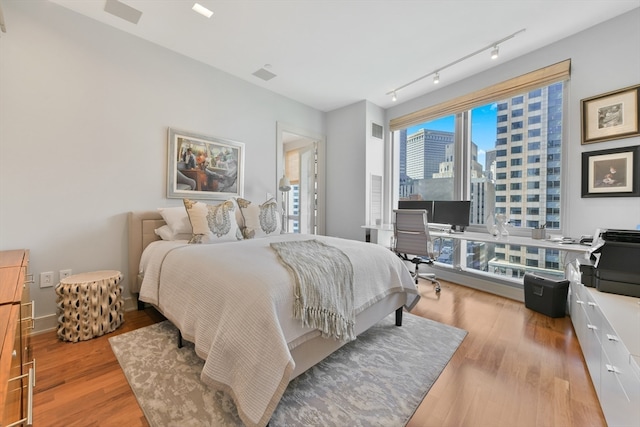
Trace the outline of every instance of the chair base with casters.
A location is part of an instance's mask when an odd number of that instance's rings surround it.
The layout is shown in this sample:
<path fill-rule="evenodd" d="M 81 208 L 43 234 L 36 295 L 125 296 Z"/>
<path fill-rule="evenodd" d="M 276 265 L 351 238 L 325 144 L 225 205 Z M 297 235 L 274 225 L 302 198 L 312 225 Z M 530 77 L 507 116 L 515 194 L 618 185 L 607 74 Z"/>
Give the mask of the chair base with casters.
<path fill-rule="evenodd" d="M 406 254 L 398 255 L 399 257 L 405 261 L 409 261 L 415 265 L 415 270 L 411 272 L 410 271 L 411 275 L 414 279 L 416 284 L 418 284 L 418 279 L 421 278 L 429 281 L 435 285 L 435 292 L 438 293 L 441 291 L 441 287 L 440 283 L 436 278 L 435 274 L 431 273 L 419 273 L 419 264 L 425 264 L 432 265 L 434 261 L 430 260 L 426 260 L 422 258 L 418 257 L 409 258 Z"/>

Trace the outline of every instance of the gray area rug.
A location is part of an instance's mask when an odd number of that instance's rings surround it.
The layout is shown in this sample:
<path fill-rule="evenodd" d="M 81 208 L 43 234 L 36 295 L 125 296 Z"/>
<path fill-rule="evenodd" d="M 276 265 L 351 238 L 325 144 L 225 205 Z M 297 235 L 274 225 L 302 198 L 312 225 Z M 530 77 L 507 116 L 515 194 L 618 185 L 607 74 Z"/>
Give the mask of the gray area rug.
<path fill-rule="evenodd" d="M 396 327 L 393 313 L 366 332 L 290 383 L 270 421 L 270 427 L 297 426 L 363 426 L 398 427 L 405 426 L 466 335 L 465 331 L 404 312 L 402 327 Z M 151 427 L 172 426 L 207 426 L 234 427 L 243 425 L 237 415 L 234 403 L 226 393 L 212 390 L 200 381 L 200 373 L 204 362 L 196 356 L 191 343 L 186 343 L 182 349 L 177 348 L 177 330 L 169 321 L 153 325 L 110 338 L 110 344 Z"/>

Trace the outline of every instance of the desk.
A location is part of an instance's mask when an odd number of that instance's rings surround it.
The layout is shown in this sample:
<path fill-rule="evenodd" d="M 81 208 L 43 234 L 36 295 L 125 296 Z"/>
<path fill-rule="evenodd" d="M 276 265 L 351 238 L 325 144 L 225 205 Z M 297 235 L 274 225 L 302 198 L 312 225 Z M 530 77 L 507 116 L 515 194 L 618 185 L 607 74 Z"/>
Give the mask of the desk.
<path fill-rule="evenodd" d="M 525 246 L 556 250 L 580 254 L 587 254 L 592 247 L 578 244 L 566 244 L 544 239 L 534 239 L 530 237 L 509 235 L 507 238 L 496 238 L 487 233 L 472 232 L 468 231 L 464 232 L 451 233 L 435 231 L 430 230 L 430 235 L 433 237 L 482 242 L 500 244 Z"/>
<path fill-rule="evenodd" d="M 561 243 L 545 239 L 532 239 L 531 237 L 510 235 L 506 238 L 497 238 L 487 233 L 473 232 L 469 231 L 461 232 L 445 232 L 429 230 L 429 233 L 432 238 L 442 238 L 500 244 L 526 246 L 558 250 L 578 254 L 585 254 L 589 252 L 592 247 L 578 244 L 569 244 Z M 394 231 L 394 224 L 381 224 L 379 225 L 365 225 L 361 226 L 366 232 L 366 241 L 380 244 L 388 247 L 390 243 L 390 239 Z"/>

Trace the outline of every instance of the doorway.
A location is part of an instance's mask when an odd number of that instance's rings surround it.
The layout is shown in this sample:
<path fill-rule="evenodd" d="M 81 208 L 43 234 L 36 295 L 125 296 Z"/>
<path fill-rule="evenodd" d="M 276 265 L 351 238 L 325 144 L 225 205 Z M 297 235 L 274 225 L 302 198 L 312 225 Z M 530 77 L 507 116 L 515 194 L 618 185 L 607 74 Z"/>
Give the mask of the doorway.
<path fill-rule="evenodd" d="M 277 128 L 277 183 L 283 176 L 288 179 L 291 189 L 287 192 L 278 191 L 278 199 L 284 213 L 283 218 L 283 229 L 290 233 L 317 234 L 325 234 L 324 212 L 325 200 L 324 196 L 325 174 L 324 168 L 325 160 L 325 137 L 320 135 L 278 123 Z"/>

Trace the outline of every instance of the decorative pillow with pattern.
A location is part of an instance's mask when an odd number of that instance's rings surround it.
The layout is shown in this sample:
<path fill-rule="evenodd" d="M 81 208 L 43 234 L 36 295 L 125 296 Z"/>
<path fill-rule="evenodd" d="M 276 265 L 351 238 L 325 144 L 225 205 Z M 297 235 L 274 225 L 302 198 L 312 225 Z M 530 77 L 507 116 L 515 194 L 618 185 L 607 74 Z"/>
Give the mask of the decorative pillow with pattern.
<path fill-rule="evenodd" d="M 278 208 L 277 201 L 272 198 L 260 205 L 254 204 L 250 201 L 240 198 L 236 198 L 243 220 L 243 225 L 241 229 L 244 239 L 249 239 L 265 237 L 280 234 L 282 229 L 281 222 L 281 213 Z"/>
<path fill-rule="evenodd" d="M 194 233 L 188 243 L 214 243 L 241 240 L 242 236 L 236 218 L 237 205 L 233 200 L 229 200 L 217 205 L 210 205 L 188 199 L 183 199 L 184 204 Z"/>

